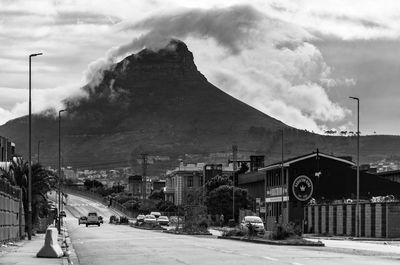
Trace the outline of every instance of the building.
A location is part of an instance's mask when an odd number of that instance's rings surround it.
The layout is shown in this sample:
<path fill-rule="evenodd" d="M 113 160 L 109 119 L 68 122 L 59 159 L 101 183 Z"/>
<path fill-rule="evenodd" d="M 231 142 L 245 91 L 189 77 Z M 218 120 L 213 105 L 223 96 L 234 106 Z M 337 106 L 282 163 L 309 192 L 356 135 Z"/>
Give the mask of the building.
<path fill-rule="evenodd" d="M 179 166 L 173 170 L 167 171 L 166 176 L 166 180 L 165 199 L 172 202 L 176 205 L 181 205 L 186 203 L 187 195 L 192 194 L 198 189 L 204 186 L 206 181 L 217 175 L 222 175 L 231 176 L 233 173 L 233 166 L 223 167 L 222 164 L 207 164 L 203 163 L 191 164 L 184 165 L 182 161 Z"/>
<path fill-rule="evenodd" d="M 153 191 L 158 190 L 164 189 L 166 185 L 166 180 L 155 180 L 157 181 L 153 181 L 152 184 L 152 189 Z"/>
<path fill-rule="evenodd" d="M 0 162 L 6 162 L 11 161 L 12 157 L 16 156 L 15 155 L 15 144 L 8 139 L 4 137 L 0 136 Z"/>
<path fill-rule="evenodd" d="M 348 157 L 338 157 L 322 153 L 316 152 L 293 158 L 280 162 L 261 168 L 256 172 L 252 172 L 247 174 L 239 175 L 239 187 L 248 189 L 250 195 L 260 201 L 259 214 L 264 218 L 267 225 L 267 229 L 271 229 L 276 222 L 291 222 L 301 224 L 304 220 L 304 207 L 313 199 L 319 203 L 332 203 L 336 201 L 344 201 L 356 198 L 356 170 L 355 163 L 350 161 Z M 375 196 L 400 193 L 400 184 L 385 179 L 365 171 L 360 171 L 360 199 L 368 199 Z"/>
<path fill-rule="evenodd" d="M 400 170 L 394 170 L 390 171 L 387 171 L 376 173 L 376 175 L 386 179 L 392 181 L 400 183 Z"/>
<path fill-rule="evenodd" d="M 144 185 L 144 181 L 142 176 L 138 175 L 128 176 L 128 191 L 133 194 L 131 195 L 139 199 L 143 199 L 144 197 L 148 198 L 148 197 L 151 193 L 152 184 L 150 180 L 146 180 L 146 188 Z"/>

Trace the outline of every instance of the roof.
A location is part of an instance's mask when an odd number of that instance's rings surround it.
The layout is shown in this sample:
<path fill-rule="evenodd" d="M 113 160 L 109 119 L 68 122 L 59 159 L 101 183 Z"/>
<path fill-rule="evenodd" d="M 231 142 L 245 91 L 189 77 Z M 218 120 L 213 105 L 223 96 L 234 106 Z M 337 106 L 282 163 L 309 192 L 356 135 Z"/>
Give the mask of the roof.
<path fill-rule="evenodd" d="M 345 163 L 349 165 L 353 166 L 357 165 L 354 162 L 338 157 L 322 153 L 317 151 L 310 154 L 300 156 L 288 159 L 283 161 L 283 166 L 288 168 L 291 164 L 317 156 L 323 157 Z M 278 168 L 280 168 L 282 164 L 282 162 L 278 162 L 267 166 L 263 168 L 259 168 L 258 170 L 261 171 L 266 171 Z"/>
<path fill-rule="evenodd" d="M 244 184 L 257 182 L 262 181 L 264 181 L 265 177 L 265 172 L 255 171 L 256 172 L 252 172 L 244 174 L 239 174 L 238 177 L 238 183 L 239 185 Z"/>

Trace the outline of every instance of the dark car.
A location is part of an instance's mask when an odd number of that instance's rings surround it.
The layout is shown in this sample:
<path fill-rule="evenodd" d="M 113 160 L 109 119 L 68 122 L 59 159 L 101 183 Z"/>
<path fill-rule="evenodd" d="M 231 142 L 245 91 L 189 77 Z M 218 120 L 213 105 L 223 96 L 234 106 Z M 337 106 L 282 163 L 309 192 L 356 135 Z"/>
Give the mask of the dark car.
<path fill-rule="evenodd" d="M 87 217 L 85 216 L 81 216 L 78 221 L 79 226 L 81 224 L 86 224 L 87 222 Z"/>
<path fill-rule="evenodd" d="M 62 217 L 66 217 L 66 215 L 65 211 L 60 211 L 60 216 Z"/>

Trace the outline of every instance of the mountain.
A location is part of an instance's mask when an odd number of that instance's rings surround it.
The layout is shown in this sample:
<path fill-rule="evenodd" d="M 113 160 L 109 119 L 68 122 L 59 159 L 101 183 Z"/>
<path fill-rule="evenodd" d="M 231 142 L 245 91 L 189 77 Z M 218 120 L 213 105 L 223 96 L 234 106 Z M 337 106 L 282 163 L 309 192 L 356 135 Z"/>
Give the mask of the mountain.
<path fill-rule="evenodd" d="M 227 162 L 233 144 L 238 145 L 240 154 L 265 154 L 267 163 L 280 160 L 280 144 L 281 130 L 284 129 L 285 145 L 285 156 L 294 156 L 310 152 L 318 148 L 322 151 L 342 155 L 355 155 L 355 137 L 327 137 L 292 128 L 230 96 L 210 83 L 197 69 L 192 54 L 182 41 L 172 40 L 166 47 L 156 52 L 146 49 L 127 57 L 120 62 L 112 65 L 102 72 L 96 84 L 89 84 L 82 88 L 87 93 L 87 97 L 65 100 L 67 112 L 62 113 L 62 149 L 64 165 L 82 168 L 109 168 L 131 166 L 140 172 L 140 154 L 145 153 L 150 155 L 148 170 L 150 174 L 155 174 L 177 165 L 179 157 L 186 162 L 216 161 Z M 56 167 L 58 162 L 58 117 L 49 112 L 33 116 L 32 127 L 33 158 L 36 159 L 37 141 L 42 140 L 40 157 L 42 162 Z M 381 158 L 388 155 L 399 155 L 400 145 L 400 137 L 382 137 L 363 137 L 362 143 L 369 153 L 365 153 L 365 162 L 372 158 Z M 27 130 L 28 120 L 26 116 L 8 122 L 0 127 L 0 135 L 8 137 L 15 142 L 17 151 L 27 157 Z M 374 144 L 379 141 L 380 145 Z"/>

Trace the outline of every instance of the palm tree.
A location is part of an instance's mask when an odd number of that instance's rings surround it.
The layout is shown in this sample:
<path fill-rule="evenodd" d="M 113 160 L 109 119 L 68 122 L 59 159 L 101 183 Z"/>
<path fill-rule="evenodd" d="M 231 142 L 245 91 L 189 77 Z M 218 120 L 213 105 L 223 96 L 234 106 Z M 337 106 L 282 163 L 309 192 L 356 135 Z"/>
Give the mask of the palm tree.
<path fill-rule="evenodd" d="M 53 172 L 44 168 L 39 164 L 37 163 L 32 165 L 32 178 L 31 182 L 32 188 L 32 223 L 37 223 L 41 210 L 45 212 L 48 208 L 48 202 L 47 193 L 50 191 L 55 189 L 58 177 Z M 8 169 L 0 168 L 0 176 L 8 181 L 12 185 L 17 186 L 21 188 L 25 215 L 26 219 L 28 215 L 28 177 L 29 171 L 28 162 L 24 162 L 21 157 L 14 157 Z"/>

